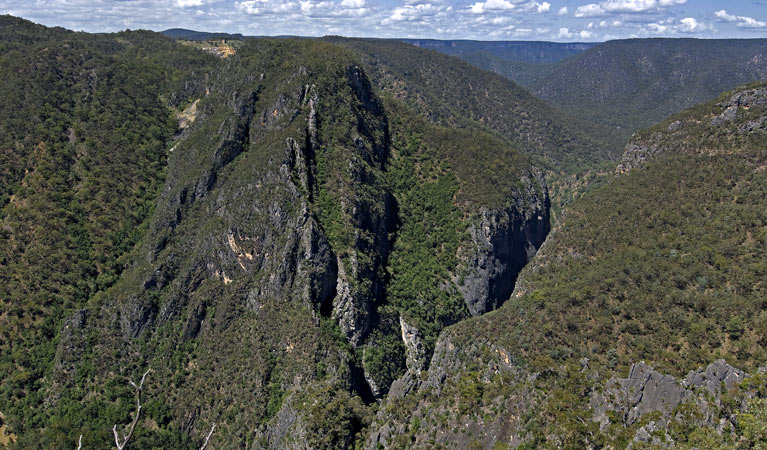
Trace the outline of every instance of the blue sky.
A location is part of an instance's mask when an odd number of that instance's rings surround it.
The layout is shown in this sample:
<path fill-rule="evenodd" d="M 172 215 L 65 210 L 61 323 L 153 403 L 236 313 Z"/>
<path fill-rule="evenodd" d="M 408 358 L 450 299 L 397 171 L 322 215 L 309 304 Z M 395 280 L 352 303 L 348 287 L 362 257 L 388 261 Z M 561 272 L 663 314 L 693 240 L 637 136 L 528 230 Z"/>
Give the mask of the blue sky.
<path fill-rule="evenodd" d="M 767 0 L 467 0 L 286 0 L 0 0 L 0 14 L 11 14 L 50 26 L 62 26 L 70 29 L 98 32 L 145 28 L 160 31 L 174 26 L 206 31 L 221 31 L 251 35 L 292 35 L 315 36 L 334 34 L 347 36 L 501 40 L 599 41 L 620 38 L 643 37 L 767 38 Z"/>

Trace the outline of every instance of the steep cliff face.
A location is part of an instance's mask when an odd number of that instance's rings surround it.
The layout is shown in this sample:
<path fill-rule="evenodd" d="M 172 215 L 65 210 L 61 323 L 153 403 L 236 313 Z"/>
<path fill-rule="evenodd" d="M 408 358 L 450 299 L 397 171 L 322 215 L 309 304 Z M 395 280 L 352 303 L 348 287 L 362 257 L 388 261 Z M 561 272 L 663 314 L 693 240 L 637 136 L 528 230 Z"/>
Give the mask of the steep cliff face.
<path fill-rule="evenodd" d="M 398 159 L 390 173 L 406 172 L 404 184 L 395 184 L 394 192 L 401 214 L 392 252 L 386 304 L 379 308 L 379 320 L 367 348 L 363 362 L 378 390 L 385 393 L 391 385 L 394 391 L 409 390 L 414 379 L 427 369 L 440 332 L 446 327 L 475 315 L 483 314 L 499 307 L 511 294 L 519 271 L 535 253 L 547 235 L 549 228 L 549 200 L 542 176 L 522 163 L 510 169 L 514 183 L 494 184 L 471 178 L 471 174 L 438 170 L 423 175 L 418 172 L 423 163 L 416 160 L 411 167 L 407 160 L 415 154 L 422 162 L 428 155 L 428 143 L 419 142 L 409 149 L 398 146 Z M 475 138 L 471 145 L 458 145 L 465 157 L 503 150 L 488 148 L 500 144 Z M 377 343 L 382 334 L 402 334 L 402 344 Z M 429 156 L 437 167 L 445 163 L 435 156 Z M 492 195 L 482 196 L 490 189 L 496 190 Z M 420 152 L 408 153 L 419 147 Z"/>
<path fill-rule="evenodd" d="M 179 155 L 162 198 L 159 217 L 154 223 L 148 260 L 157 267 L 143 284 L 149 289 L 162 289 L 169 278 L 190 280 L 195 277 L 220 280 L 225 286 L 242 282 L 249 286 L 246 305 L 252 311 L 271 299 L 299 299 L 322 314 L 331 315 L 354 345 L 367 330 L 369 310 L 382 292 L 381 274 L 388 248 L 389 199 L 385 188 L 373 184 L 386 156 L 386 123 L 363 74 L 353 66 L 338 66 L 339 79 L 322 83 L 298 60 L 292 74 L 270 74 L 242 76 L 240 66 L 209 89 L 212 97 L 198 120 L 207 124 L 198 128 L 173 150 Z M 196 258 L 203 262 L 186 267 L 186 273 L 166 274 L 162 268 L 177 267 L 178 254 L 165 250 L 180 241 L 205 242 Z M 165 305 L 163 322 L 179 312 L 183 304 Z M 231 168 L 226 166 L 246 150 L 248 157 Z M 199 229 L 201 219 L 219 232 Z M 180 240 L 180 233 L 192 234 Z M 191 221 L 193 228 L 184 228 Z"/>
<path fill-rule="evenodd" d="M 387 156 L 386 122 L 364 75 L 344 53 L 324 44 L 263 42 L 243 49 L 238 57 L 228 60 L 200 101 L 196 121 L 171 148 L 168 175 L 145 241 L 134 253 L 133 265 L 114 289 L 82 311 L 71 332 L 64 334 L 57 355 L 57 386 L 70 386 L 74 375 L 91 373 L 79 357 L 86 352 L 95 370 L 116 370 L 128 377 L 139 358 L 155 368 L 157 378 L 187 374 L 183 383 L 154 380 L 146 396 L 166 399 L 181 430 L 194 436 L 227 411 L 240 410 L 225 423 L 218 441 L 222 445 L 249 429 L 259 429 L 259 440 L 279 442 L 286 418 L 308 415 L 288 399 L 316 384 L 345 392 L 365 392 L 346 341 L 353 345 L 367 332 L 370 312 L 382 294 L 391 206 L 387 189 L 375 183 Z M 284 55 L 277 68 L 270 66 L 270 52 Z M 320 62 L 310 56 L 320 51 L 329 58 Z M 85 335 L 100 336 L 92 349 Z M 198 394 L 210 388 L 219 392 L 213 396 Z M 160 366 L 165 357 L 176 362 Z M 263 405 L 254 412 L 252 404 Z"/>
<path fill-rule="evenodd" d="M 419 388 L 443 328 L 496 308 L 508 297 L 518 273 L 548 233 L 548 198 L 545 183 L 526 155 L 471 120 L 458 129 L 430 122 L 403 102 L 381 93 L 350 50 L 317 41 L 253 40 L 225 60 L 212 60 L 205 76 L 161 94 L 142 84 L 142 102 L 175 100 L 151 110 L 167 130 L 137 120 L 153 137 L 140 142 L 157 158 L 129 166 L 132 172 L 151 164 L 153 182 L 138 183 L 130 204 L 141 208 L 128 222 L 94 215 L 94 225 L 104 222 L 100 234 L 118 241 L 120 253 L 98 256 L 116 268 L 106 272 L 72 263 L 89 274 L 75 302 L 70 298 L 59 318 L 44 326 L 48 337 L 60 330 L 35 378 L 45 413 L 34 420 L 66 416 L 73 426 L 46 428 L 47 442 L 75 443 L 82 432 L 84 447 L 99 447 L 111 440 L 110 429 L 130 416 L 133 403 L 128 381 L 152 368 L 142 392 L 147 423 L 135 437 L 136 447 L 197 448 L 214 421 L 217 425 L 210 444 L 219 447 L 351 447 L 371 421 L 375 402 L 385 398 L 394 380 L 393 398 Z M 77 154 L 80 129 L 67 123 L 55 136 L 68 151 L 49 153 L 41 143 L 35 156 Z M 11 363 L 3 365 L 15 379 L 3 395 L 14 396 L 29 375 Z M 18 432 L 23 446 L 35 446 L 33 426 Z M 92 244 L 83 235 L 74 233 L 83 249 Z M 77 174 L 87 173 L 87 166 L 73 166 Z M 128 160 L 136 154 L 127 151 L 119 157 Z"/>
<path fill-rule="evenodd" d="M 461 249 L 461 262 L 458 269 L 460 279 L 454 279 L 470 312 L 474 316 L 496 309 L 508 299 L 514 289 L 517 277 L 521 270 L 534 255 L 545 239 L 550 229 L 549 211 L 550 205 L 548 194 L 545 190 L 545 184 L 540 174 L 536 174 L 534 180 L 523 176 L 521 192 L 515 193 L 512 206 L 502 210 L 481 209 L 476 220 L 469 226 L 470 244 Z"/>
<path fill-rule="evenodd" d="M 319 167 L 317 172 L 317 203 L 320 208 L 319 214 L 323 227 L 327 230 L 337 257 L 338 279 L 332 313 L 352 344 L 356 347 L 369 331 L 372 313 L 376 304 L 382 301 L 384 293 L 385 268 L 390 246 L 389 235 L 395 221 L 393 199 L 383 179 L 383 169 L 389 154 L 388 122 L 380 103 L 375 96 L 364 72 L 356 65 L 349 65 L 345 71 L 346 88 L 350 90 L 350 98 L 342 102 L 321 102 L 315 116 L 320 124 L 320 130 L 329 130 L 324 137 L 320 134 L 320 148 L 316 153 Z M 338 111 L 348 111 L 344 116 Z"/>

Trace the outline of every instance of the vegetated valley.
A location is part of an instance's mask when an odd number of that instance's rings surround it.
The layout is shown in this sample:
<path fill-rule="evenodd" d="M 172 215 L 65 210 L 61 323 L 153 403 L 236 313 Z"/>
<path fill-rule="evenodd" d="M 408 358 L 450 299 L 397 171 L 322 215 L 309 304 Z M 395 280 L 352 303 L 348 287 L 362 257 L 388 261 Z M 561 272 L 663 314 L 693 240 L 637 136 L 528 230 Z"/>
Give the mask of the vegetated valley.
<path fill-rule="evenodd" d="M 398 41 L 339 38 L 270 39 L 169 30 L 168 35 L 140 30 L 98 35 L 48 28 L 12 16 L 1 16 L 0 33 L 0 446 L 15 448 L 250 448 L 756 448 L 767 444 L 767 285 L 767 98 L 761 41 L 620 41 L 582 47 L 540 43 L 512 44 L 415 42 L 468 60 Z M 680 87 L 656 66 L 668 58 L 669 47 L 690 57 L 674 60 L 679 73 L 700 71 L 695 62 L 715 52 L 721 64 Z M 483 61 L 499 59 L 527 69 L 524 89 L 507 77 L 483 70 Z M 643 94 L 632 102 L 616 83 L 629 80 L 637 61 L 645 68 Z M 586 81 L 595 64 L 614 84 L 597 96 Z M 615 46 L 637 47 L 644 57 L 610 57 Z"/>

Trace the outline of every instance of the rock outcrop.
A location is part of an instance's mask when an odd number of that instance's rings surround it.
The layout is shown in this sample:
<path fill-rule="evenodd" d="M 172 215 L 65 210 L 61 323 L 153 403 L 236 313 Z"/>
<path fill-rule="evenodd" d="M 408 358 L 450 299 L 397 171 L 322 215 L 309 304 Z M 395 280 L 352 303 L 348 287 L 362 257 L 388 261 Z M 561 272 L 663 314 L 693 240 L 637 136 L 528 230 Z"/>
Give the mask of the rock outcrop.
<path fill-rule="evenodd" d="M 616 173 L 626 173 L 633 169 L 642 167 L 648 161 L 656 154 L 664 149 L 658 144 L 654 142 L 649 143 L 631 142 L 626 145 L 622 159 L 616 168 Z"/>
<path fill-rule="evenodd" d="M 470 244 L 461 251 L 461 264 L 458 270 L 459 275 L 453 279 L 462 295 L 470 313 L 475 316 L 498 308 L 513 292 L 518 274 L 533 256 L 544 241 L 550 229 L 549 212 L 550 202 L 542 175 L 536 173 L 523 178 L 520 190 L 514 194 L 512 205 L 504 209 L 496 210 L 485 208 L 481 209 L 476 220 L 469 230 L 471 238 Z"/>
<path fill-rule="evenodd" d="M 628 378 L 613 378 L 608 381 L 603 392 L 592 393 L 589 404 L 594 412 L 594 418 L 603 429 L 609 424 L 608 411 L 615 413 L 623 426 L 630 426 L 649 413 L 658 412 L 667 419 L 679 405 L 688 402 L 695 402 L 705 410 L 707 409 L 707 398 L 713 398 L 717 403 L 723 388 L 730 391 L 746 378 L 746 373 L 729 365 L 723 360 L 718 360 L 704 368 L 689 372 L 685 380 L 679 380 L 671 376 L 662 374 L 643 362 L 632 365 Z M 704 417 L 713 417 L 710 413 Z"/>
<path fill-rule="evenodd" d="M 767 107 L 767 88 L 758 88 L 741 91 L 735 94 L 726 102 L 717 104 L 717 107 L 723 108 L 723 112 L 711 120 L 711 126 L 722 125 L 735 120 L 740 110 L 748 110 L 753 107 Z"/>
<path fill-rule="evenodd" d="M 625 148 L 620 162 L 616 168 L 616 173 L 626 173 L 633 169 L 641 168 L 658 155 L 665 153 L 694 152 L 706 151 L 711 152 L 719 151 L 720 144 L 713 148 L 704 149 L 699 143 L 692 145 L 690 137 L 698 142 L 703 136 L 721 132 L 722 128 L 733 127 L 730 134 L 742 135 L 754 132 L 767 134 L 767 88 L 760 87 L 738 91 L 725 100 L 712 106 L 714 110 L 706 121 L 679 115 L 664 128 L 654 127 L 651 132 L 635 134 Z"/>
<path fill-rule="evenodd" d="M 606 414 L 608 410 L 616 413 L 624 425 L 630 425 L 634 423 L 644 415 L 656 411 L 668 415 L 680 404 L 687 399 L 689 393 L 682 382 L 668 375 L 661 374 L 645 363 L 641 362 L 631 367 L 628 378 L 623 379 L 613 378 L 607 384 L 604 394 L 593 393 L 590 403 L 601 425 L 606 426 L 609 421 Z"/>
<path fill-rule="evenodd" d="M 407 352 L 406 361 L 408 371 L 417 376 L 425 367 L 427 355 L 423 343 L 423 337 L 418 329 L 407 324 L 404 319 L 400 316 L 400 325 L 402 338 Z"/>
<path fill-rule="evenodd" d="M 410 371 L 392 385 L 384 407 L 380 409 L 365 445 L 366 449 L 407 447 L 416 448 L 429 448 L 437 445 L 449 448 L 492 448 L 499 443 L 514 447 L 523 443 L 523 412 L 536 408 L 535 391 L 526 374 L 515 365 L 506 349 L 476 342 L 458 345 L 450 328 L 441 334 L 430 362 L 428 372 L 417 376 Z M 500 378 L 515 386 L 512 395 L 500 394 L 487 396 L 487 406 L 480 410 L 471 408 L 463 409 L 459 406 L 466 392 L 490 386 Z M 406 417 L 390 414 L 401 405 L 407 405 L 408 411 Z M 423 425 L 418 429 L 413 430 L 412 421 Z"/>

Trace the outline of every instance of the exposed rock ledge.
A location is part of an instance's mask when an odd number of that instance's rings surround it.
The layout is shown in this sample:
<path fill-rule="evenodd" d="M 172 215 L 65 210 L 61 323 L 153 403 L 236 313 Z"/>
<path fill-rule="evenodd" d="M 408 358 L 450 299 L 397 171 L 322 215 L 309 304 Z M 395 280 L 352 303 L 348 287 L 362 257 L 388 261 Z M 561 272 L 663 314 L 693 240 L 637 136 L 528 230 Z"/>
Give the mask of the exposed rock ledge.
<path fill-rule="evenodd" d="M 621 421 L 622 426 L 630 426 L 636 423 L 645 415 L 656 412 L 661 412 L 661 419 L 649 423 L 637 431 L 634 441 L 641 442 L 653 442 L 658 431 L 664 429 L 675 409 L 683 403 L 694 403 L 704 412 L 703 421 L 708 425 L 721 425 L 713 423 L 715 415 L 711 403 L 718 406 L 722 390 L 731 390 L 743 381 L 748 374 L 728 364 L 723 360 L 718 360 L 704 368 L 692 371 L 682 380 L 661 373 L 643 362 L 632 365 L 627 378 L 611 378 L 607 383 L 604 391 L 591 393 L 590 405 L 594 413 L 593 420 L 599 423 L 602 430 L 610 425 L 609 411 Z"/>

